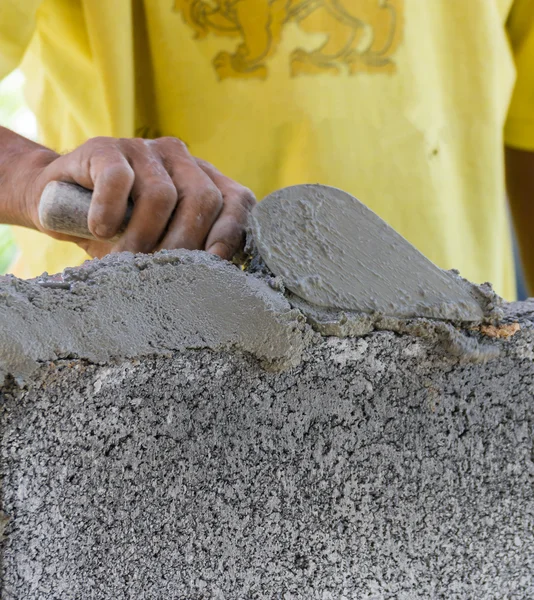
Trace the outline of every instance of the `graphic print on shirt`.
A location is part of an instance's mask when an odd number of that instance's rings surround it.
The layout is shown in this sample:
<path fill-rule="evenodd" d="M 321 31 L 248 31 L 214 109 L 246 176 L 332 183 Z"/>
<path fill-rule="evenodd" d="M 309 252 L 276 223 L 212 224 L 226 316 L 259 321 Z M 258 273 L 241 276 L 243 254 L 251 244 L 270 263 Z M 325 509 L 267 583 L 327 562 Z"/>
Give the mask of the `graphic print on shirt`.
<path fill-rule="evenodd" d="M 325 73 L 337 74 L 346 73 L 351 75 L 362 72 L 383 73 L 394 72 L 396 67 L 393 57 L 401 41 L 403 28 L 404 0 L 175 0 L 174 9 L 182 14 L 185 23 L 193 29 L 197 39 L 212 35 L 238 38 L 238 44 L 233 54 L 222 50 L 213 59 L 213 65 L 220 79 L 233 78 L 267 78 L 269 58 L 274 55 L 281 39 L 284 26 L 289 23 L 296 23 L 305 33 L 324 33 L 327 39 L 319 46 L 311 51 L 300 48 L 294 49 L 289 59 L 291 76 Z"/>

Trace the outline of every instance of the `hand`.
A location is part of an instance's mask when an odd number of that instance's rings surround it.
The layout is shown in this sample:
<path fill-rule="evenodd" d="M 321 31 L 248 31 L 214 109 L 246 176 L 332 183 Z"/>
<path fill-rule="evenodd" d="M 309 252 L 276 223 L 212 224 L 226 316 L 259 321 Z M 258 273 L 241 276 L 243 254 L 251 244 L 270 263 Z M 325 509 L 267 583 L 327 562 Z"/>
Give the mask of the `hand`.
<path fill-rule="evenodd" d="M 243 244 L 247 215 L 256 202 L 251 191 L 225 176 L 208 163 L 190 155 L 184 143 L 177 138 L 167 137 L 151 140 L 98 137 L 91 139 L 70 153 L 59 155 L 50 151 L 48 156 L 40 150 L 40 161 L 47 163 L 38 168 L 36 176 L 29 181 L 26 201 L 33 226 L 57 239 L 74 241 L 92 256 L 100 257 L 111 252 L 125 251 L 149 253 L 166 248 L 200 249 L 230 260 Z M 89 229 L 98 240 L 92 241 L 43 230 L 38 217 L 38 203 L 43 189 L 51 180 L 78 184 L 94 191 L 88 218 Z M 134 207 L 132 216 L 124 235 L 114 244 L 108 241 L 117 233 L 125 215 L 129 196 L 133 199 Z"/>

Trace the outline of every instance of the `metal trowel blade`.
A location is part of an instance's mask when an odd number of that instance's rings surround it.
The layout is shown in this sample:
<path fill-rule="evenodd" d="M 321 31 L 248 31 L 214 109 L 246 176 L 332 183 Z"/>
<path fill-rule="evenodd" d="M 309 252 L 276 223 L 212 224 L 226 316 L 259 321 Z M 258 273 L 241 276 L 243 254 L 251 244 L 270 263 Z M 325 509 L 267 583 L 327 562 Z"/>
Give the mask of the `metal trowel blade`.
<path fill-rule="evenodd" d="M 250 227 L 255 244 L 262 258 L 273 273 L 281 277 L 287 289 L 311 304 L 350 311 L 382 314 L 401 318 L 422 317 L 460 321 L 479 321 L 485 316 L 471 284 L 453 273 L 440 269 L 360 201 L 344 191 L 324 185 L 298 185 L 279 190 L 268 196 L 253 209 L 250 220 Z"/>

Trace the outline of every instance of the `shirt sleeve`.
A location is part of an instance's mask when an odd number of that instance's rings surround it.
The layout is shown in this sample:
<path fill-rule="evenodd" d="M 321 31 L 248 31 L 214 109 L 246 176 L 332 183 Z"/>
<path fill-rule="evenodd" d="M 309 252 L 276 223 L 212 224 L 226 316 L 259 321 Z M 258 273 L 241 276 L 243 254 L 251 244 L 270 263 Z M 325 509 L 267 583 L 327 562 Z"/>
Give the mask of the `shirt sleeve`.
<path fill-rule="evenodd" d="M 507 28 L 517 72 L 517 78 L 509 109 L 507 121 L 505 127 L 505 141 L 507 145 L 524 150 L 534 151 L 534 0 L 515 0 L 512 7 L 507 23 Z"/>
<path fill-rule="evenodd" d="M 18 66 L 21 61 L 35 29 L 36 17 L 37 11 L 43 0 L 0 0 L 0 80 Z"/>

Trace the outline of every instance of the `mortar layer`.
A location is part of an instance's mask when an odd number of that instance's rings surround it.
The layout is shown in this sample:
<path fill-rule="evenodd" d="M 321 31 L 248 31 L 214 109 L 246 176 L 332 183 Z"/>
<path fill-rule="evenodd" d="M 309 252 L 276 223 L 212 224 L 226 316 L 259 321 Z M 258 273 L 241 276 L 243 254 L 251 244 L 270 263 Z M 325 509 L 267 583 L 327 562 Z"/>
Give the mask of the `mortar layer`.
<path fill-rule="evenodd" d="M 85 263 L 81 268 L 67 269 L 62 277 L 44 277 L 39 281 L 24 281 L 11 277 L 0 278 L 0 383 L 8 373 L 20 378 L 29 377 L 39 362 L 72 356 L 103 364 L 114 357 L 133 357 L 162 353 L 185 348 L 235 348 L 253 354 L 267 366 L 286 367 L 296 362 L 312 334 L 301 313 L 293 309 L 283 295 L 258 278 L 248 276 L 237 267 L 203 252 L 175 251 L 159 253 L 153 257 L 124 253 Z"/>
<path fill-rule="evenodd" d="M 288 290 L 315 306 L 368 313 L 375 313 L 398 318 L 424 317 L 453 321 L 480 321 L 494 308 L 488 306 L 488 295 L 453 272 L 447 272 L 438 268 L 357 199 L 338 189 L 319 185 L 298 185 L 274 192 L 254 208 L 250 220 L 250 228 L 254 245 L 270 270 L 281 278 Z"/>
<path fill-rule="evenodd" d="M 350 336 L 365 335 L 378 328 L 421 336 L 440 342 L 442 350 L 457 355 L 468 361 L 482 361 L 494 358 L 501 347 L 472 329 L 432 319 L 401 319 L 315 306 L 286 291 L 282 280 L 263 270 L 246 272 L 229 263 L 202 252 L 180 251 L 164 251 L 152 256 L 124 253 L 85 263 L 82 267 L 66 269 L 63 275 L 45 276 L 36 281 L 24 281 L 11 277 L 0 277 L 0 383 L 8 373 L 21 381 L 28 380 L 40 362 L 65 358 L 81 358 L 96 363 L 104 363 L 111 359 L 146 356 L 187 348 L 232 348 L 253 354 L 268 369 L 286 369 L 299 362 L 305 347 L 321 338 L 312 329 L 323 335 Z M 503 315 L 491 290 L 481 287 L 476 290 L 488 319 Z"/>
<path fill-rule="evenodd" d="M 26 388 L 8 384 L 0 392 L 0 471 L 3 509 L 9 518 L 3 550 L 0 594 L 3 600 L 209 600 L 405 600 L 526 599 L 534 597 L 534 423 L 532 413 L 534 389 L 534 303 L 520 303 L 506 308 L 504 332 L 521 327 L 515 335 L 500 340 L 501 356 L 484 364 L 465 364 L 440 352 L 435 341 L 386 331 L 371 332 L 364 338 L 324 338 L 304 350 L 301 363 L 285 372 L 265 372 L 254 359 L 233 351 L 183 350 L 164 356 L 97 365 L 65 360 L 41 365 Z"/>

